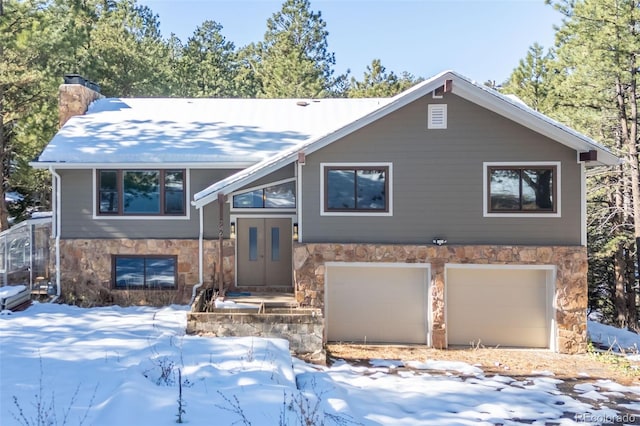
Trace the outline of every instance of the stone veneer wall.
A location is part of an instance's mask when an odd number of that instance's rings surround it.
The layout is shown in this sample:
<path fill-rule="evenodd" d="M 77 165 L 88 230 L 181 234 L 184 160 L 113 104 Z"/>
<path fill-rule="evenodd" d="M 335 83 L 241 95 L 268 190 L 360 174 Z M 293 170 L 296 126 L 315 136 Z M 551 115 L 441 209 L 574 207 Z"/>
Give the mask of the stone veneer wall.
<path fill-rule="evenodd" d="M 221 337 L 240 336 L 254 336 L 270 338 L 281 338 L 289 341 L 290 350 L 299 355 L 323 352 L 323 340 L 324 324 L 322 315 L 319 309 L 274 309 L 265 313 L 244 313 L 228 311 L 228 313 L 222 312 L 191 312 L 187 314 L 187 334 L 208 335 Z"/>
<path fill-rule="evenodd" d="M 324 307 L 324 291 L 325 261 L 366 262 L 430 263 L 431 267 L 432 327 L 432 341 L 434 348 L 446 348 L 446 331 L 444 293 L 445 263 L 484 264 L 556 265 L 556 273 L 555 316 L 557 328 L 557 350 L 562 353 L 583 353 L 586 349 L 587 339 L 586 320 L 587 298 L 587 256 L 586 247 L 574 246 L 553 246 L 549 247 L 523 246 L 452 246 L 349 244 L 329 244 L 299 243 L 294 245 L 293 254 L 297 301 L 303 306 Z"/>
<path fill-rule="evenodd" d="M 59 110 L 59 127 L 62 127 L 71 117 L 85 114 L 91 102 L 102 97 L 99 93 L 81 84 L 62 84 L 59 88 L 58 102 Z"/>
<path fill-rule="evenodd" d="M 150 239 L 67 239 L 60 241 L 62 297 L 68 302 L 83 305 L 93 305 L 118 304 L 122 305 L 143 304 L 161 305 L 172 303 L 188 303 L 191 298 L 193 286 L 199 282 L 199 240 L 181 239 L 156 240 Z M 177 255 L 178 283 L 176 290 L 132 290 L 114 289 L 112 285 L 112 258 L 114 254 L 123 255 L 129 254 L 140 255 Z M 215 266 L 218 262 L 218 240 L 204 240 L 204 287 L 213 285 Z M 223 269 L 225 286 L 229 286 L 234 282 L 235 240 L 225 239 L 223 246 Z M 51 254 L 53 264 L 56 256 Z"/>

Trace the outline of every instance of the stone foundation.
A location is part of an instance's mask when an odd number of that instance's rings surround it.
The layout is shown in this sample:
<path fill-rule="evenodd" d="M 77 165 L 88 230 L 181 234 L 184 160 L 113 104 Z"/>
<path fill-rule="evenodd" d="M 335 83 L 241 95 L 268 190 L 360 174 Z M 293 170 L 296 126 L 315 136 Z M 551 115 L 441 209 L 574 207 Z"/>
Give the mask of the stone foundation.
<path fill-rule="evenodd" d="M 294 244 L 293 259 L 295 276 L 296 299 L 303 306 L 324 308 L 325 262 L 376 262 L 429 263 L 431 267 L 431 279 L 430 286 L 432 302 L 432 345 L 437 348 L 447 347 L 445 316 L 445 263 L 463 264 L 528 265 L 554 265 L 556 269 L 555 316 L 557 331 L 557 351 L 563 353 L 581 353 L 586 350 L 587 338 L 586 320 L 587 298 L 587 247 L 569 246 L 535 247 L 531 246 L 441 246 L 407 245 L 345 244 Z"/>
<path fill-rule="evenodd" d="M 133 239 L 68 239 L 60 241 L 62 298 L 67 302 L 85 306 L 106 305 L 110 304 L 129 305 L 141 304 L 160 305 L 175 303 L 187 303 L 191 300 L 193 286 L 199 283 L 199 247 L 198 240 L 174 239 L 169 240 Z M 129 254 L 140 255 L 177 255 L 178 281 L 176 289 L 166 290 L 132 290 L 114 289 L 112 281 L 112 255 L 123 255 Z M 218 260 L 218 240 L 204 240 L 204 287 L 213 286 Z M 226 239 L 223 245 L 223 273 L 225 286 L 230 288 L 235 279 L 235 240 Z M 55 262 L 55 255 L 52 255 L 52 262 Z"/>

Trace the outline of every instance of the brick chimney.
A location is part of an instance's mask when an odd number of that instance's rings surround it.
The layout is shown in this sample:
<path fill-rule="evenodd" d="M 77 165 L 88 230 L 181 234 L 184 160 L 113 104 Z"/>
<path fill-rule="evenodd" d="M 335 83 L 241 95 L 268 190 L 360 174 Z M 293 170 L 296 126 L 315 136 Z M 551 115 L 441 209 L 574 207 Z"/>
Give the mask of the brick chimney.
<path fill-rule="evenodd" d="M 64 74 L 64 82 L 59 88 L 59 95 L 58 99 L 59 111 L 59 127 L 61 127 L 73 116 L 85 114 L 90 104 L 95 100 L 103 97 L 99 92 L 101 87 L 77 74 Z"/>

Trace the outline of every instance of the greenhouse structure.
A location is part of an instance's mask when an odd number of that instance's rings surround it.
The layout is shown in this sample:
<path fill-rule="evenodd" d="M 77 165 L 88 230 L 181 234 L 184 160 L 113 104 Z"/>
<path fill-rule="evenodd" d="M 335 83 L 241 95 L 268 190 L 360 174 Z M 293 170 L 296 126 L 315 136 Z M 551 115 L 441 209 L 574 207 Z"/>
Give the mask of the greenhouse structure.
<path fill-rule="evenodd" d="M 13 226 L 7 230 L 0 233 L 0 286 L 15 285 L 25 285 L 33 291 L 37 291 L 42 287 L 47 288 L 47 284 L 51 281 L 50 272 L 50 243 L 52 218 L 50 213 L 37 213 L 31 218 Z"/>

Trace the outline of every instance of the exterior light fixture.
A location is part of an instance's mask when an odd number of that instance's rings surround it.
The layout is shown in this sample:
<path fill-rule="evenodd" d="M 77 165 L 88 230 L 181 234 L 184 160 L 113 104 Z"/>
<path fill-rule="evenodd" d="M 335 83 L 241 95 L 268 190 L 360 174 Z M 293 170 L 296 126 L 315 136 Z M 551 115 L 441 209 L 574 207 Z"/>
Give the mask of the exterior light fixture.
<path fill-rule="evenodd" d="M 231 222 L 230 225 L 230 237 L 231 239 L 235 239 L 236 237 L 236 226 L 235 222 Z"/>
<path fill-rule="evenodd" d="M 435 238 L 434 237 L 433 242 L 432 240 L 433 244 L 438 245 L 436 246 L 441 246 L 447 243 L 447 240 L 443 238 L 437 238 L 439 237 Z"/>
<path fill-rule="evenodd" d="M 293 226 L 293 241 L 298 241 L 299 236 L 298 231 L 298 223 L 294 223 Z"/>

